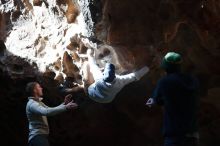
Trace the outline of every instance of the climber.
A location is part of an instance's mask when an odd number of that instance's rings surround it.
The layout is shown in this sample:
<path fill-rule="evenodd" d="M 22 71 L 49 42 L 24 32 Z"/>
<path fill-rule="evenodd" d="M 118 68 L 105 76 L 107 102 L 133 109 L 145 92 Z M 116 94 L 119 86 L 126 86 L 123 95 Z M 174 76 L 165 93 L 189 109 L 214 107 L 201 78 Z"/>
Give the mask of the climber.
<path fill-rule="evenodd" d="M 71 95 L 67 95 L 64 100 L 64 103 L 63 103 L 56 107 L 51 108 L 44 104 L 41 100 L 43 99 L 42 96 L 43 95 L 42 88 L 39 83 L 35 82 L 31 82 L 27 84 L 26 90 L 29 97 L 29 100 L 26 106 L 26 112 L 29 123 L 29 132 L 28 145 L 31 146 L 49 146 L 48 137 L 49 132 L 49 128 L 46 115 L 47 116 L 52 116 L 68 110 L 72 110 L 77 108 L 77 104 L 73 102 L 72 98 L 71 100 Z"/>
<path fill-rule="evenodd" d="M 97 102 L 102 103 L 110 103 L 124 86 L 134 81 L 137 81 L 149 71 L 149 68 L 146 66 L 136 72 L 125 75 L 116 75 L 115 72 L 115 67 L 114 65 L 110 63 L 106 63 L 103 73 L 101 70 L 97 65 L 93 56 L 92 49 L 87 49 L 88 62 L 84 64 L 83 69 L 83 79 L 84 83 L 85 91 L 88 94 L 89 98 Z"/>
<path fill-rule="evenodd" d="M 156 104 L 160 105 L 164 107 L 164 119 L 163 128 L 164 142 L 164 146 L 197 146 L 198 144 L 199 137 L 197 121 L 198 99 L 196 95 L 198 87 L 198 82 L 196 78 L 191 75 L 181 73 L 181 67 L 182 59 L 180 54 L 174 52 L 170 52 L 165 55 L 162 61 L 161 66 L 166 72 L 166 76 L 165 76 L 159 80 L 155 89 L 151 97 L 147 101 L 146 105 L 150 107 Z"/>

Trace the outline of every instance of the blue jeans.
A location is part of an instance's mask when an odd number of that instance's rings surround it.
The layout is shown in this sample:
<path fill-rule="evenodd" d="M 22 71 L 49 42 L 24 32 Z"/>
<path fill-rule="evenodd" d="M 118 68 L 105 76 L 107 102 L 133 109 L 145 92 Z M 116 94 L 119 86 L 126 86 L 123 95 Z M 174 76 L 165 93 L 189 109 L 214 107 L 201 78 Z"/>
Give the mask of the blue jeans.
<path fill-rule="evenodd" d="M 34 138 L 30 140 L 28 144 L 28 146 L 49 146 L 49 142 L 47 136 L 48 135 L 38 135 L 34 137 L 32 137 Z"/>
<path fill-rule="evenodd" d="M 165 137 L 164 144 L 164 146 L 199 146 L 199 140 L 197 138 L 191 137 L 180 136 L 178 137 Z"/>

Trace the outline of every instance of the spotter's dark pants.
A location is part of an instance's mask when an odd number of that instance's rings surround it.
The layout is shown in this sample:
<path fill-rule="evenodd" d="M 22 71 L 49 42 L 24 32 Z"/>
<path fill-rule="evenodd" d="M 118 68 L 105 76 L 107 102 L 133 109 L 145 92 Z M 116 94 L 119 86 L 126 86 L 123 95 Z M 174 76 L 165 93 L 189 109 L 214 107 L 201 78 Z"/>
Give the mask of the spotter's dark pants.
<path fill-rule="evenodd" d="M 199 139 L 197 138 L 191 137 L 187 137 L 184 136 L 180 137 L 165 137 L 164 146 L 199 146 Z"/>
<path fill-rule="evenodd" d="M 29 141 L 28 146 L 49 146 L 49 143 L 47 135 L 38 135 L 34 137 Z"/>

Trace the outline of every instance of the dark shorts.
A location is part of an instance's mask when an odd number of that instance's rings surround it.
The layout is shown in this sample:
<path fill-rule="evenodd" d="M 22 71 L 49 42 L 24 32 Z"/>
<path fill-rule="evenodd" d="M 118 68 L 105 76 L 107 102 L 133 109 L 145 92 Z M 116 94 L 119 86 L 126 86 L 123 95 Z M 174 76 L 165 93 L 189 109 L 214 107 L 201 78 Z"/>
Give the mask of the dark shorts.
<path fill-rule="evenodd" d="M 28 146 L 49 146 L 48 135 L 37 135 L 31 139 L 28 144 Z"/>

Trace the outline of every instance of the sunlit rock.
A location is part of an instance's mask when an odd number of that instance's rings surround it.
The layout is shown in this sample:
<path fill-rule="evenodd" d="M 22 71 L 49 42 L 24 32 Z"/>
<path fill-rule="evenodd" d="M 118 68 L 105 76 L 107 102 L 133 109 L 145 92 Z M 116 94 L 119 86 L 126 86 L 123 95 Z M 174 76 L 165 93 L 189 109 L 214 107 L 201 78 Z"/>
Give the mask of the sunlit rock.
<path fill-rule="evenodd" d="M 55 78 L 55 80 L 57 80 L 59 84 L 63 83 L 64 81 L 64 79 L 63 74 L 59 73 Z"/>
<path fill-rule="evenodd" d="M 76 46 L 72 44 L 68 46 L 71 42 L 70 38 L 74 36 L 75 34 L 80 33 L 88 37 L 91 31 L 87 29 L 87 25 L 84 19 L 83 13 L 80 13 L 80 6 L 86 2 L 78 4 L 78 1 L 74 1 L 70 0 L 62 2 L 58 1 L 26 0 L 23 1 L 9 1 L 0 6 L 1 11 L 0 20 L 0 34 L 1 38 L 6 44 L 7 51 L 20 57 L 28 59 L 32 62 L 35 62 L 41 72 L 45 71 L 47 67 L 57 68 L 57 66 L 51 66 L 58 58 L 62 58 L 62 57 L 66 47 L 71 50 Z M 83 48 L 82 44 L 79 48 Z M 68 16 L 68 19 L 65 17 Z M 78 48 L 74 48 L 76 50 Z"/>
<path fill-rule="evenodd" d="M 41 6 L 42 4 L 42 0 L 33 0 L 33 6 Z"/>
<path fill-rule="evenodd" d="M 80 58 L 78 54 L 77 54 L 74 50 L 72 54 L 71 52 L 72 59 L 77 62 L 81 61 L 80 60 Z"/>
<path fill-rule="evenodd" d="M 67 22 L 69 23 L 73 23 L 77 20 L 76 19 L 80 12 L 76 2 L 73 2 L 73 0 L 67 0 L 68 7 L 65 16 L 66 14 Z"/>
<path fill-rule="evenodd" d="M 62 60 L 63 64 L 63 72 L 68 76 L 72 76 L 76 79 L 80 78 L 78 77 L 79 73 L 79 69 L 73 62 L 73 61 L 72 57 L 67 53 L 69 52 L 65 52 L 63 58 L 63 62 Z"/>

